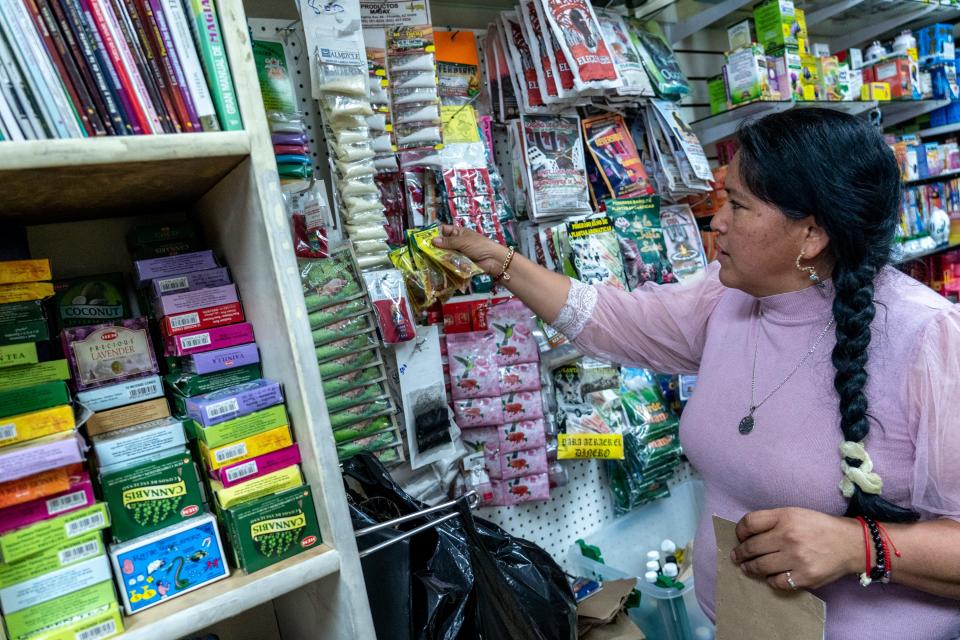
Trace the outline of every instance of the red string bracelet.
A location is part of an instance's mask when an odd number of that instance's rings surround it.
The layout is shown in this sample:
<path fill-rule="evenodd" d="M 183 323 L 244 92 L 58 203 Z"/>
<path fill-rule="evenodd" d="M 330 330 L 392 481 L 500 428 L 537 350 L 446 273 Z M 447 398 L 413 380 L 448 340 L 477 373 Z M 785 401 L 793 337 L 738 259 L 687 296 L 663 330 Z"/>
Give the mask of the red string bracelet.
<path fill-rule="evenodd" d="M 877 525 L 889 542 L 895 553 L 896 557 L 902 557 L 900 553 L 888 532 L 884 526 L 878 522 Z"/>
<path fill-rule="evenodd" d="M 863 530 L 865 553 L 865 572 L 860 575 L 860 579 L 861 585 L 865 587 L 869 585 L 872 581 L 870 577 L 871 564 L 870 561 L 870 539 L 867 522 L 860 516 L 856 516 L 856 520 L 860 522 Z"/>

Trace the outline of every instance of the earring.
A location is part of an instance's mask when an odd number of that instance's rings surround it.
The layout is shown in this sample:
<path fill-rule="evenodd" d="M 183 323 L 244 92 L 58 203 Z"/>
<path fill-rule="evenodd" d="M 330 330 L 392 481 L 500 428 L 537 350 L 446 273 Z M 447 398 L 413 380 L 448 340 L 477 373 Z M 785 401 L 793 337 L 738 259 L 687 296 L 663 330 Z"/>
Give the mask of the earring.
<path fill-rule="evenodd" d="M 801 265 L 801 260 L 804 258 L 805 252 L 801 251 L 795 262 L 796 268 L 800 271 L 808 274 L 810 281 L 818 287 L 823 288 L 824 284 L 822 280 L 814 267 L 811 266 L 805 267 Z"/>

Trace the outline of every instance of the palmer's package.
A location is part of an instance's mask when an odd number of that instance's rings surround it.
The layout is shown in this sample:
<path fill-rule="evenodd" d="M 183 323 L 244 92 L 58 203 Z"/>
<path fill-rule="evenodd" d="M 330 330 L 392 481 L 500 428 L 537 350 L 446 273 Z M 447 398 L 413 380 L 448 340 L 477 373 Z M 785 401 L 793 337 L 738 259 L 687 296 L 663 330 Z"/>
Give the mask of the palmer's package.
<path fill-rule="evenodd" d="M 159 372 L 158 365 L 151 342 L 147 319 L 140 317 L 101 325 L 65 328 L 61 333 L 62 346 L 73 372 L 73 384 L 78 392 L 128 380 Z"/>
<path fill-rule="evenodd" d="M 321 541 L 320 533 L 310 487 L 302 486 L 244 503 L 221 511 L 236 565 L 248 574 L 317 546 Z"/>
<path fill-rule="evenodd" d="M 49 548 L 63 544 L 85 534 L 101 530 L 111 525 L 105 503 L 98 503 L 92 506 L 51 519 L 41 521 L 25 527 L 0 535 L 0 560 L 4 563 L 12 563 L 41 553 Z"/>
<path fill-rule="evenodd" d="M 101 478 L 102 492 L 111 514 L 111 531 L 115 541 L 129 540 L 199 515 L 203 507 L 203 495 L 195 465 L 190 455 L 184 450 L 177 454 L 153 461 L 148 461 L 130 468 L 105 475 Z"/>
<path fill-rule="evenodd" d="M 215 518 L 208 513 L 198 517 L 142 536 L 134 540 L 112 546 L 109 554 L 114 574 L 126 612 L 131 615 L 229 576 L 229 569 L 226 562 Z"/>

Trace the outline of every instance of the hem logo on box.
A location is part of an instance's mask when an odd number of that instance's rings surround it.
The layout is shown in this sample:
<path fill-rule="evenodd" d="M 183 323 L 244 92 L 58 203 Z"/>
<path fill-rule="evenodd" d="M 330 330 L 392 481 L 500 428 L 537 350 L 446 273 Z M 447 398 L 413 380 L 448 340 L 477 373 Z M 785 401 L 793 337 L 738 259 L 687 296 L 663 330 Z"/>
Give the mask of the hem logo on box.
<path fill-rule="evenodd" d="M 303 548 L 306 548 L 311 546 L 317 542 L 317 536 L 311 535 L 302 539 L 300 543 Z"/>
<path fill-rule="evenodd" d="M 188 505 L 181 510 L 180 515 L 185 518 L 197 514 L 200 510 L 199 506 L 195 505 Z"/>
<path fill-rule="evenodd" d="M 117 339 L 118 335 L 117 331 L 109 331 L 105 332 L 101 335 L 101 339 L 105 341 L 111 341 Z"/>

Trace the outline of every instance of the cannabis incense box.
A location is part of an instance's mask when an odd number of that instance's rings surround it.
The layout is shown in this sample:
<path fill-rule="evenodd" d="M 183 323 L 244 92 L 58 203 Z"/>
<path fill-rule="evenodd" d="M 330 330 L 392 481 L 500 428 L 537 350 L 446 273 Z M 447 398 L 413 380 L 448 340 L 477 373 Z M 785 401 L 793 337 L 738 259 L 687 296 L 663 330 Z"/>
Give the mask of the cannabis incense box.
<path fill-rule="evenodd" d="M 203 496 L 197 472 L 190 455 L 184 450 L 180 453 L 137 465 L 127 469 L 103 475 L 101 479 L 103 497 L 109 509 L 112 522 L 111 531 L 115 541 L 126 541 L 202 514 Z"/>

